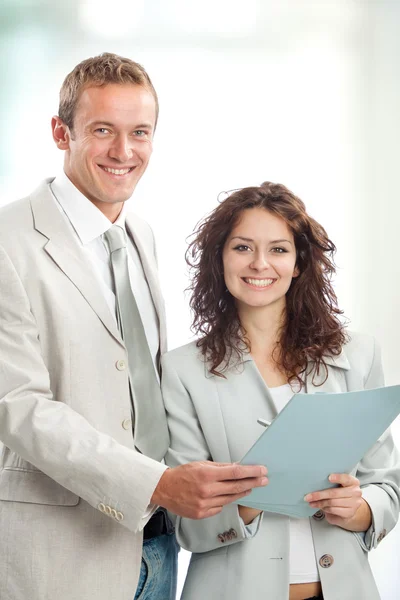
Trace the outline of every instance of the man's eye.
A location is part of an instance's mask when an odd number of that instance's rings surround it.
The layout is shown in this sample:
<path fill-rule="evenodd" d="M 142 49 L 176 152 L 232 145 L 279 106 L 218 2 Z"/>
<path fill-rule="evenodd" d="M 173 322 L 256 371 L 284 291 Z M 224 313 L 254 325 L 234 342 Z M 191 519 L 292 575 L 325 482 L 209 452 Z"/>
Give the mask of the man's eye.
<path fill-rule="evenodd" d="M 104 128 L 98 128 L 94 131 L 96 131 L 96 133 L 104 134 L 108 133 L 108 129 Z"/>
<path fill-rule="evenodd" d="M 135 133 L 135 136 L 140 137 L 144 137 L 146 134 L 147 133 L 143 130 L 137 130 L 133 133 Z"/>

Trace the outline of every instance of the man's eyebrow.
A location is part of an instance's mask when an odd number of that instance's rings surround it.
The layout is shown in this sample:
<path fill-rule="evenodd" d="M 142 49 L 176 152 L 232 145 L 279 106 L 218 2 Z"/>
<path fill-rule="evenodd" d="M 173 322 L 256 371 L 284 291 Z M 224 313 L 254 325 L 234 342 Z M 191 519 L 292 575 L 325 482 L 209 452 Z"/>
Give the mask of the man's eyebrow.
<path fill-rule="evenodd" d="M 238 239 L 248 242 L 253 242 L 255 241 L 251 238 L 247 238 L 242 236 L 233 236 L 231 239 L 231 240 Z M 292 244 L 292 243 L 290 240 L 286 239 L 279 239 L 275 240 L 272 240 L 268 243 L 273 244 L 285 242 Z"/>
<path fill-rule="evenodd" d="M 115 124 L 107 121 L 99 120 L 97 120 L 90 123 L 90 126 L 103 126 L 113 128 L 115 127 Z M 138 129 L 153 129 L 153 126 L 149 123 L 143 123 L 136 125 L 133 129 L 137 130 Z"/>

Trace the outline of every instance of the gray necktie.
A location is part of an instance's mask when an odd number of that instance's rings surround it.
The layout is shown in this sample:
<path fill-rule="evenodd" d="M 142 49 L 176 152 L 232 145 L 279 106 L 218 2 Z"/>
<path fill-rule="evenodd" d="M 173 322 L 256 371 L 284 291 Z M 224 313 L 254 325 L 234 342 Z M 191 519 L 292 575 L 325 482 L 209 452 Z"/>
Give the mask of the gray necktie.
<path fill-rule="evenodd" d="M 110 249 L 116 296 L 116 309 L 118 325 L 127 350 L 130 379 L 130 387 L 134 419 L 134 438 L 135 446 L 144 454 L 158 460 L 162 459 L 168 447 L 169 438 L 164 408 L 160 389 L 142 321 L 131 286 L 129 276 L 126 234 L 124 229 L 117 225 L 113 225 L 105 234 Z"/>

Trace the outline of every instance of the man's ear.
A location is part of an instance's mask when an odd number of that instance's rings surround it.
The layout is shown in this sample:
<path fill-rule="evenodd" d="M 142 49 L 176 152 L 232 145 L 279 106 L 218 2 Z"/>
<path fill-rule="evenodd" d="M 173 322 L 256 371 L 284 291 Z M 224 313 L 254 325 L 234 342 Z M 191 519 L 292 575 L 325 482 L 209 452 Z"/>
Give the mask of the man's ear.
<path fill-rule="evenodd" d="M 57 116 L 53 116 L 51 122 L 52 132 L 53 138 L 58 148 L 62 150 L 68 150 L 71 137 L 69 129 L 67 125 Z"/>

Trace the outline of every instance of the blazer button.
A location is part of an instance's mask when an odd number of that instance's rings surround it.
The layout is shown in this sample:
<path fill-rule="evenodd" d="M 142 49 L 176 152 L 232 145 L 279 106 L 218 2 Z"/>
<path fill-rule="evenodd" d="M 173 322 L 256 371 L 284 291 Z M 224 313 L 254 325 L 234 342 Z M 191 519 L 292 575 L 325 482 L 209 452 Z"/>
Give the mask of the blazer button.
<path fill-rule="evenodd" d="M 116 520 L 118 521 L 122 521 L 124 518 L 124 516 L 122 512 L 118 511 L 116 515 Z"/>
<path fill-rule="evenodd" d="M 115 509 L 111 509 L 111 516 L 116 519 L 117 517 L 117 513 Z"/>
<path fill-rule="evenodd" d="M 102 512 L 105 513 L 106 511 L 105 505 L 103 503 L 99 503 L 98 505 L 98 509 Z"/>
<path fill-rule="evenodd" d="M 106 505 L 105 508 L 105 513 L 109 516 L 111 516 L 111 512 L 112 510 L 110 506 Z"/>
<path fill-rule="evenodd" d="M 230 538 L 230 539 L 235 538 L 237 538 L 237 533 L 235 529 L 231 528 L 228 533 L 229 533 L 231 537 Z"/>
<path fill-rule="evenodd" d="M 221 543 L 225 543 L 226 539 L 225 541 L 225 537 L 224 534 L 218 534 L 218 539 Z"/>
<path fill-rule="evenodd" d="M 324 554 L 319 560 L 319 563 L 322 568 L 327 568 L 331 567 L 334 562 L 334 560 L 332 556 L 328 554 Z"/>
<path fill-rule="evenodd" d="M 121 371 L 125 370 L 126 368 L 126 361 L 121 359 L 122 360 L 118 360 L 115 365 L 118 370 Z"/>
<path fill-rule="evenodd" d="M 122 421 L 122 428 L 125 430 L 131 430 L 132 428 L 132 420 L 129 418 L 127 418 Z"/>
<path fill-rule="evenodd" d="M 385 529 L 383 529 L 380 533 L 377 539 L 378 544 L 379 543 L 383 540 L 387 533 L 387 530 Z"/>
<path fill-rule="evenodd" d="M 322 510 L 318 510 L 312 517 L 314 520 L 319 521 L 324 519 L 325 518 L 325 514 Z"/>

